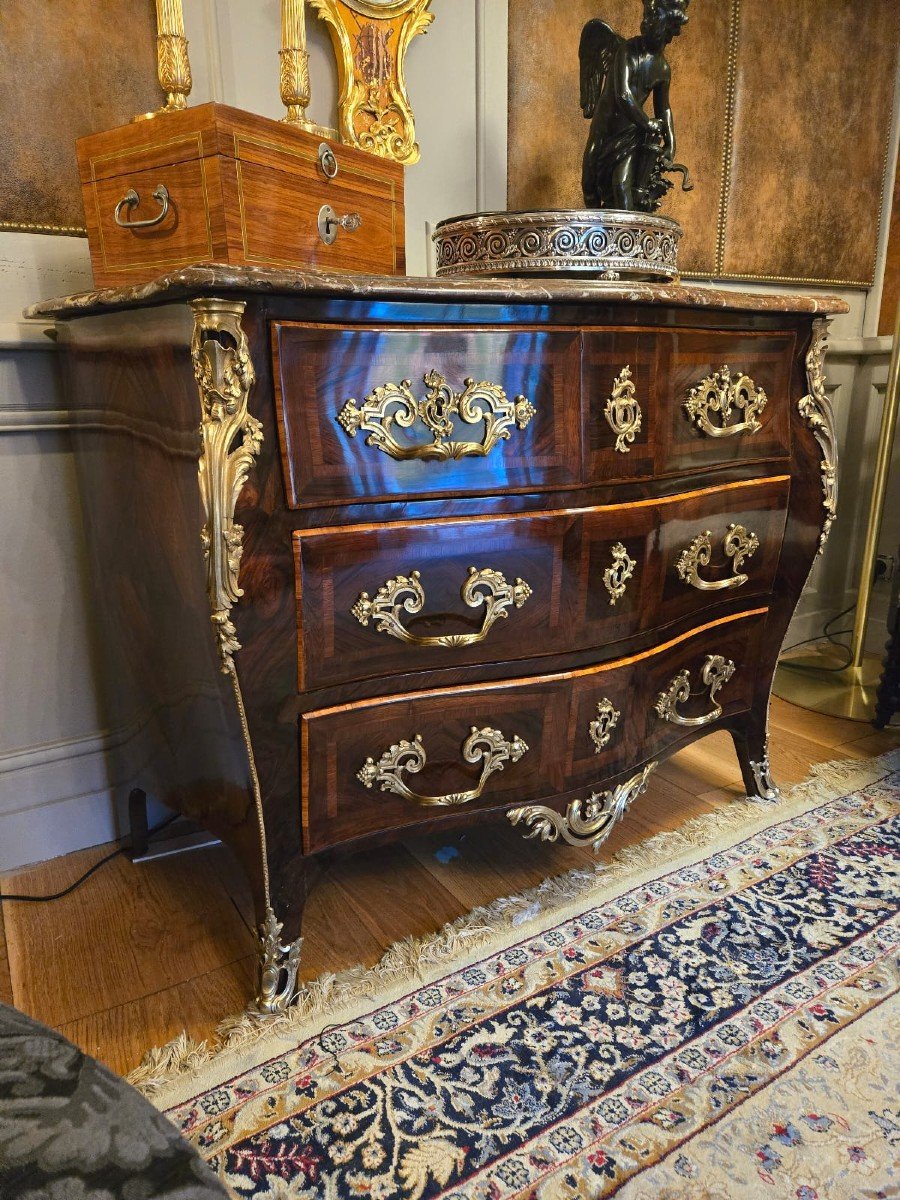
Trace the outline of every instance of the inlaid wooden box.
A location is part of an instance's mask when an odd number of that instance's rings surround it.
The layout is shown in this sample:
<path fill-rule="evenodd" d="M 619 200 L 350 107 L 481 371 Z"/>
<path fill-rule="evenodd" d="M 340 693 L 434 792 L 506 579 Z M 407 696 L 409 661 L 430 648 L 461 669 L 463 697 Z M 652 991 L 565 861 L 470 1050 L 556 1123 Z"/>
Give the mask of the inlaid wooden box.
<path fill-rule="evenodd" d="M 405 273 L 403 166 L 279 122 L 213 102 L 79 139 L 77 149 L 94 278 L 98 288 L 139 283 L 192 263 L 215 262 L 231 265 L 305 267 L 391 274 Z"/>

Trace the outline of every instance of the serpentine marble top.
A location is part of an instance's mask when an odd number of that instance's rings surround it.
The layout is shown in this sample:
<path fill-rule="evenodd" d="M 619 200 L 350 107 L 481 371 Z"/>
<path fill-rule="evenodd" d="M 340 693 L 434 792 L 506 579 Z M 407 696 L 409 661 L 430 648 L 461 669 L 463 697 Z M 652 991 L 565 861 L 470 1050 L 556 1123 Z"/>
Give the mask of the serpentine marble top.
<path fill-rule="evenodd" d="M 163 303 L 198 294 L 267 293 L 412 301 L 428 299 L 449 302 L 491 302 L 501 304 L 559 302 L 576 303 L 623 302 L 761 312 L 783 312 L 831 315 L 848 312 L 847 303 L 836 297 L 730 291 L 705 285 L 569 279 L 470 279 L 383 276 L 307 270 L 292 270 L 205 264 L 187 267 L 138 286 L 86 292 L 33 305 L 24 311 L 27 318 L 70 318 L 111 309 Z"/>

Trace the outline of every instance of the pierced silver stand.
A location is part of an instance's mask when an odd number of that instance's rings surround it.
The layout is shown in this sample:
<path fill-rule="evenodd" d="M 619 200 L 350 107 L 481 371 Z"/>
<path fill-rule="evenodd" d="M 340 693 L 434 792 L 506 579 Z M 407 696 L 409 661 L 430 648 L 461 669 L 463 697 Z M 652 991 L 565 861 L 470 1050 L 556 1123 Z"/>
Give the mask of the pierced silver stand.
<path fill-rule="evenodd" d="M 669 218 L 643 213 L 609 210 L 550 210 L 503 213 L 482 213 L 452 218 L 439 223 L 433 236 L 437 254 L 437 275 L 445 277 L 488 276 L 570 275 L 614 280 L 669 281 L 678 279 L 677 252 L 682 229 L 679 223 Z"/>

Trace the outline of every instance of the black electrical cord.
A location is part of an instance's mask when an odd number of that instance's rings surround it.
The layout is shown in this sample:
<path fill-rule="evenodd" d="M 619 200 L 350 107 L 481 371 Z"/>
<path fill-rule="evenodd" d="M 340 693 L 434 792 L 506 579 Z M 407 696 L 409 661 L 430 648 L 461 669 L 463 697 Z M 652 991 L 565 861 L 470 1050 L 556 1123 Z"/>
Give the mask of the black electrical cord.
<path fill-rule="evenodd" d="M 826 673 L 841 673 L 850 665 L 851 659 L 850 647 L 835 639 L 853 633 L 852 628 L 833 632 L 831 626 L 856 610 L 857 605 L 853 604 L 826 622 L 820 634 L 793 644 L 782 649 L 779 665 L 789 669 L 804 671 L 812 671 Z M 820 642 L 824 637 L 830 644 L 846 652 L 848 661 L 837 667 L 828 667 L 803 663 L 795 663 L 788 660 L 784 660 L 783 655 L 804 645 Z"/>
<path fill-rule="evenodd" d="M 70 885 L 58 892 L 46 895 L 32 895 L 4 893 L 0 892 L 0 902 L 43 903 L 54 901 L 62 898 L 68 895 L 80 886 L 104 865 L 121 855 L 128 854 L 129 848 L 126 844 L 118 847 L 96 863 Z M 160 832 L 178 819 L 178 814 L 173 814 L 155 826 L 149 832 L 147 836 L 151 837 Z"/>

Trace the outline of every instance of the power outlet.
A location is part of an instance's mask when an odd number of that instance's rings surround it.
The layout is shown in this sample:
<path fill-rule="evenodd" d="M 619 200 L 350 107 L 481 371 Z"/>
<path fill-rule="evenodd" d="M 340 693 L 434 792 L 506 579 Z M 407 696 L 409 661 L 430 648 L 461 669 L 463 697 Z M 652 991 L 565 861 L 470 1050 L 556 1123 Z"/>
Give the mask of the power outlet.
<path fill-rule="evenodd" d="M 896 567 L 896 561 L 893 555 L 882 554 L 877 556 L 875 564 L 874 575 L 874 583 L 887 582 L 891 582 L 894 578 Z"/>

